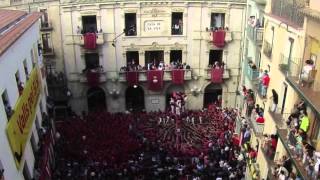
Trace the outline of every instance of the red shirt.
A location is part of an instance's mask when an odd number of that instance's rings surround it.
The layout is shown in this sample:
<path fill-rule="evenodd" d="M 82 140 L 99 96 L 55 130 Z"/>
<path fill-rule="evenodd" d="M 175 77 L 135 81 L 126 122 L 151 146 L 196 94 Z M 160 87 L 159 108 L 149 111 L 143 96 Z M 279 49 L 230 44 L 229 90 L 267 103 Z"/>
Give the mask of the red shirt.
<path fill-rule="evenodd" d="M 269 86 L 270 78 L 268 75 L 264 75 L 262 80 L 262 84 L 265 86 Z"/>
<path fill-rule="evenodd" d="M 259 116 L 256 120 L 257 123 L 264 123 L 264 121 L 265 121 L 263 117 Z"/>

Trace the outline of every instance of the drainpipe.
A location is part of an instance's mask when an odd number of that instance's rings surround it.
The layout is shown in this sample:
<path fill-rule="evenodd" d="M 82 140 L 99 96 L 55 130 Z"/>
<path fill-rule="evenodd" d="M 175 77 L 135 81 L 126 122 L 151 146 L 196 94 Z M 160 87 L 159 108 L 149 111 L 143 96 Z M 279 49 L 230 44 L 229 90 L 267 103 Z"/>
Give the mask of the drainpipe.
<path fill-rule="evenodd" d="M 199 61 L 198 65 L 199 69 L 198 71 L 198 75 L 200 75 L 201 63 L 202 46 L 202 13 L 203 9 L 202 2 L 201 3 L 201 7 L 200 5 L 201 10 L 200 19 L 200 39 L 199 54 Z"/>
<path fill-rule="evenodd" d="M 240 82 L 242 76 L 245 76 L 242 73 L 242 67 L 243 61 L 242 61 L 244 57 L 243 56 L 243 48 L 245 44 L 245 42 L 247 41 L 243 40 L 246 36 L 245 37 L 246 30 L 244 28 L 240 28 L 244 31 L 243 34 L 243 35 L 240 41 L 240 45 L 239 60 L 239 68 L 238 68 L 240 76 L 237 77 L 237 91 L 239 90 Z M 247 16 L 247 9 L 246 11 L 247 6 L 245 6 L 244 11 L 244 15 L 242 17 L 244 16 L 245 18 L 242 18 L 242 26 L 244 26 L 245 22 L 244 22 L 246 18 Z M 236 93 L 235 104 L 234 104 L 236 107 L 238 99 L 238 95 Z"/>

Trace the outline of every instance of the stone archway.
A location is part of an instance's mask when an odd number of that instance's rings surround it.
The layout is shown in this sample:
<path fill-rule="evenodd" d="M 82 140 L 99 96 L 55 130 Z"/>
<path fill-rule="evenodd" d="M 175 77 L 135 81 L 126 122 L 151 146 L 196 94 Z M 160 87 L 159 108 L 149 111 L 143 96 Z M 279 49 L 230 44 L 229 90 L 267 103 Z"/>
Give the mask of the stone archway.
<path fill-rule="evenodd" d="M 210 104 L 218 102 L 218 98 L 220 95 L 222 99 L 222 95 L 223 91 L 221 85 L 211 83 L 205 87 L 204 91 L 204 95 L 203 106 L 204 108 L 208 108 L 208 107 Z"/>
<path fill-rule="evenodd" d="M 103 89 L 99 87 L 93 87 L 89 89 L 88 88 L 87 95 L 87 100 L 88 108 L 89 112 L 93 111 L 106 110 L 106 97 L 105 93 Z"/>
<path fill-rule="evenodd" d="M 137 85 L 135 85 L 127 88 L 125 94 L 126 105 L 126 109 L 132 111 L 136 112 L 140 112 L 145 109 L 145 105 L 144 92 L 143 88 Z"/>

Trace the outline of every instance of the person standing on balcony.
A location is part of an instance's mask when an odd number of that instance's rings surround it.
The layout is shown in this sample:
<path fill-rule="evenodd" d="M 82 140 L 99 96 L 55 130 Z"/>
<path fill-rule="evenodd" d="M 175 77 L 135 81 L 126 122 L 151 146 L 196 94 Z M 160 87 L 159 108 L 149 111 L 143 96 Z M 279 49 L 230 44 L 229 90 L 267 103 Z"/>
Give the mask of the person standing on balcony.
<path fill-rule="evenodd" d="M 305 111 L 304 110 L 303 115 L 301 119 L 300 129 L 305 133 L 307 133 L 309 126 L 310 123 L 308 122 L 310 122 L 308 116 L 307 117 L 307 112 Z"/>
<path fill-rule="evenodd" d="M 314 68 L 313 61 L 311 60 L 307 60 L 306 59 L 305 64 L 302 69 L 302 71 L 300 76 L 300 80 L 302 84 L 303 87 L 305 83 L 310 81 L 311 80 L 310 73 Z"/>
<path fill-rule="evenodd" d="M 262 77 L 262 82 L 261 80 L 262 85 L 262 89 L 261 92 L 262 90 L 261 94 L 263 98 L 266 98 L 267 90 L 270 82 L 270 78 L 268 74 L 268 71 L 266 70 L 265 69 L 264 74 Z"/>
<path fill-rule="evenodd" d="M 271 109 L 272 112 L 276 112 L 277 107 L 278 103 L 278 96 L 277 92 L 273 89 L 272 90 L 272 96 L 269 98 L 272 98 L 273 102 Z"/>

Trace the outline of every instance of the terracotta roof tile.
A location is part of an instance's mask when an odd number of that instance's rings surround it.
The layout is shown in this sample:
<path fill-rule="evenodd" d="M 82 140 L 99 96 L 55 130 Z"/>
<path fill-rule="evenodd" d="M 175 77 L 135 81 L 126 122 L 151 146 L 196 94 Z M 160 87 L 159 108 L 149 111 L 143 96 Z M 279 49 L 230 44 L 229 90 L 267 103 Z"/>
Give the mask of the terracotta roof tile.
<path fill-rule="evenodd" d="M 29 14 L 22 20 L 17 24 L 15 25 L 10 29 L 6 32 L 1 35 L 0 36 L 0 55 L 2 55 L 18 38 L 26 31 L 41 17 L 41 13 L 32 13 L 30 14 Z M 0 12 L 0 23 L 2 18 L 2 17 Z M 12 12 L 15 14 L 16 14 L 16 12 Z"/>
<path fill-rule="evenodd" d="M 0 29 L 1 29 L 6 26 L 10 24 L 19 18 L 27 14 L 27 13 L 23 11 L 11 10 L 0 10 Z"/>

